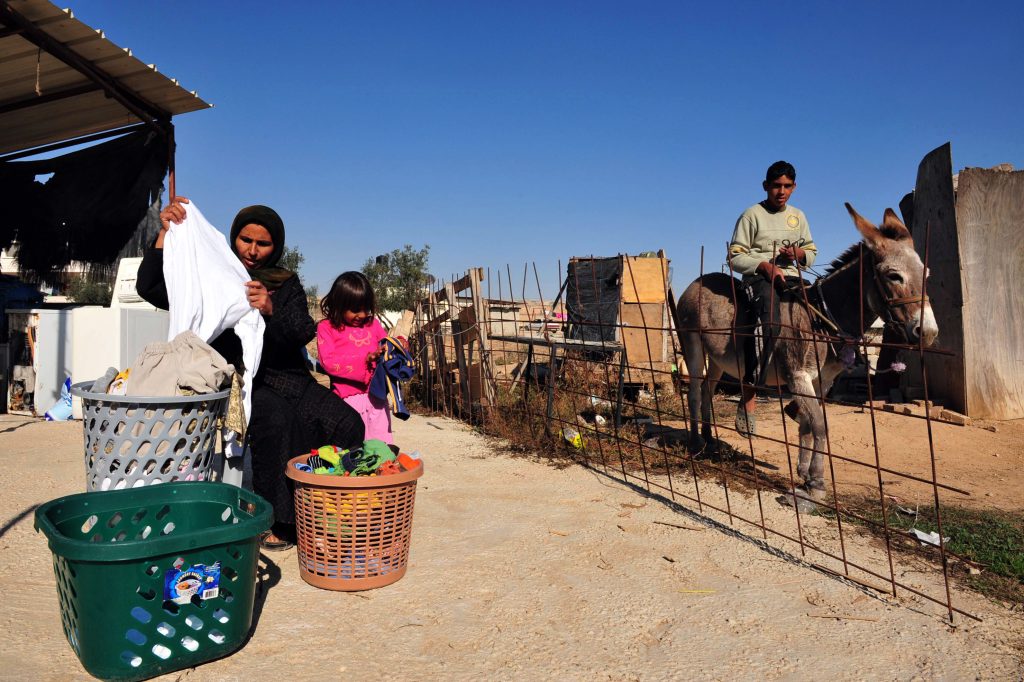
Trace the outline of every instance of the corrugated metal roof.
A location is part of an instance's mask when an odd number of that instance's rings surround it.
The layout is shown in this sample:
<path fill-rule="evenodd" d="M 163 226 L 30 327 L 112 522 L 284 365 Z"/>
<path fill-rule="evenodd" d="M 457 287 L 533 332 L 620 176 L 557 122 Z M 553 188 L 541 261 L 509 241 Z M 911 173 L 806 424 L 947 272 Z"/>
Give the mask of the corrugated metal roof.
<path fill-rule="evenodd" d="M 70 10 L 62 10 L 46 0 L 0 0 L 0 154 L 27 149 L 139 123 L 140 119 L 92 78 L 40 47 L 28 37 L 28 31 L 18 26 L 4 10 L 10 10 L 25 18 L 34 27 L 81 59 L 86 66 L 109 78 L 108 84 L 124 91 L 146 105 L 137 108 L 154 120 L 211 107 L 195 93 L 185 90 L 179 84 L 133 56 L 130 50 L 118 46 L 106 39 L 103 33 L 77 20 Z"/>

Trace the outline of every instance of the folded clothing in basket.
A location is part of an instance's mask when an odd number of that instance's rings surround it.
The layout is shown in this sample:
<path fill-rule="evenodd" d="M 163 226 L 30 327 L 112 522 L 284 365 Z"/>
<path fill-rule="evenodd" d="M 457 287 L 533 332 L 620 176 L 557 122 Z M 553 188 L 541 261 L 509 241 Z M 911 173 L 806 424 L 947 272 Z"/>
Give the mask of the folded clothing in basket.
<path fill-rule="evenodd" d="M 193 332 L 185 330 L 168 342 L 156 342 L 147 344 L 130 369 L 126 395 L 133 396 L 176 396 L 216 392 L 230 385 L 235 369 L 219 353 Z"/>

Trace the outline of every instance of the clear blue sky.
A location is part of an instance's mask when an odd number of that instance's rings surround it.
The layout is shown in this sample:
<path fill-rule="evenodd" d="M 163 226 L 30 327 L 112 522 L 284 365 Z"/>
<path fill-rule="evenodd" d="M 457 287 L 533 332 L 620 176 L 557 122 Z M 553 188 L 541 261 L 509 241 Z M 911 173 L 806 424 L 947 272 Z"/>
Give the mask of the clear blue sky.
<path fill-rule="evenodd" d="M 918 164 L 927 151 L 952 141 L 954 169 L 1008 162 L 1024 168 L 1023 2 L 694 3 L 678 2 L 226 2 L 216 1 L 136 2 L 68 0 L 77 17 L 214 104 L 215 109 L 178 116 L 178 192 L 192 198 L 223 231 L 239 207 L 256 202 L 274 206 L 285 219 L 289 244 L 304 253 L 303 280 L 325 290 L 335 275 L 402 244 L 431 245 L 431 272 L 445 278 L 472 266 L 510 269 L 520 282 L 524 264 L 537 263 L 546 297 L 556 293 L 558 259 L 664 249 L 672 260 L 677 292 L 698 273 L 700 245 L 708 250 L 706 270 L 718 270 L 735 220 L 743 208 L 763 198 L 760 182 L 769 163 L 786 158 L 798 168 L 798 187 L 791 202 L 807 214 L 824 262 L 856 240 L 844 200 L 875 222 L 914 185 Z"/>

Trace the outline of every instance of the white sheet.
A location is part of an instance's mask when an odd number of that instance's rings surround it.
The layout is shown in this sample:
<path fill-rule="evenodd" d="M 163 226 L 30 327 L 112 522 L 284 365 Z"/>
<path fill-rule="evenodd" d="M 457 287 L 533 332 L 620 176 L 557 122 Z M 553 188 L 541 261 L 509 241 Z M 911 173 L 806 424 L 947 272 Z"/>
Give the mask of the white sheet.
<path fill-rule="evenodd" d="M 265 325 L 260 312 L 249 305 L 244 284 L 252 278 L 227 243 L 226 238 L 205 219 L 195 203 L 183 204 L 187 215 L 181 224 L 172 224 L 164 239 L 163 270 L 169 304 L 169 320 L 168 341 L 188 329 L 209 343 L 227 329 L 233 329 L 241 342 L 245 367 L 242 395 L 247 423 L 251 413 L 251 386 L 261 358 Z M 225 432 L 225 456 L 236 457 L 244 454 L 242 446 Z"/>

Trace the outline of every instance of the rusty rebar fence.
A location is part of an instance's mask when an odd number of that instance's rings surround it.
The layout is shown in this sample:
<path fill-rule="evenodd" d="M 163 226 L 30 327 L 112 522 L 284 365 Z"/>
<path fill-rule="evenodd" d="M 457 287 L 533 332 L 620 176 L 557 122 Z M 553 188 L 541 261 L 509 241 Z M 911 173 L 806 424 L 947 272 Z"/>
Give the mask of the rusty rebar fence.
<path fill-rule="evenodd" d="M 851 340 L 824 326 L 814 338 L 834 350 L 814 352 L 819 375 L 828 353 L 844 348 L 854 356 L 827 395 L 803 394 L 780 384 L 755 399 L 764 430 L 742 435 L 732 423 L 742 399 L 741 377 L 723 375 L 717 383 L 709 420 L 692 414 L 686 398 L 692 380 L 683 361 L 680 332 L 702 331 L 704 339 L 720 335 L 739 345 L 754 333 L 733 325 L 698 330 L 680 325 L 667 257 L 660 252 L 634 256 L 574 258 L 558 270 L 559 290 L 546 297 L 535 263 L 518 272 L 475 268 L 445 281 L 417 305 L 411 338 L 420 369 L 411 392 L 426 408 L 468 421 L 515 446 L 571 459 L 709 518 L 754 533 L 826 571 L 894 597 L 909 594 L 941 606 L 952 621 L 954 614 L 977 618 L 955 606 L 950 588 L 953 564 L 964 570 L 973 562 L 950 551 L 943 536 L 941 499 L 961 498 L 969 493 L 942 479 L 937 463 L 932 421 L 948 413 L 930 402 L 923 370 L 919 387 L 906 387 L 908 402 L 898 403 L 886 382 L 896 374 L 877 363 L 887 357 L 923 367 L 924 344 L 892 341 L 860 313 L 867 333 Z M 794 455 L 801 448 L 792 406 L 796 397 L 818 401 L 825 421 L 825 447 L 811 449 L 825 458 L 827 494 L 814 501 L 801 497 Z M 911 429 L 924 429 L 928 447 L 891 457 Z M 932 519 L 938 531 L 928 538 L 903 527 L 918 517 Z M 809 333 L 784 324 L 779 342 Z M 709 431 L 713 437 L 701 447 L 694 447 L 695 430 Z M 835 439 L 836 417 L 844 422 L 842 438 Z M 854 295 L 863 296 L 863 276 Z M 804 293 L 803 306 L 814 307 Z"/>

